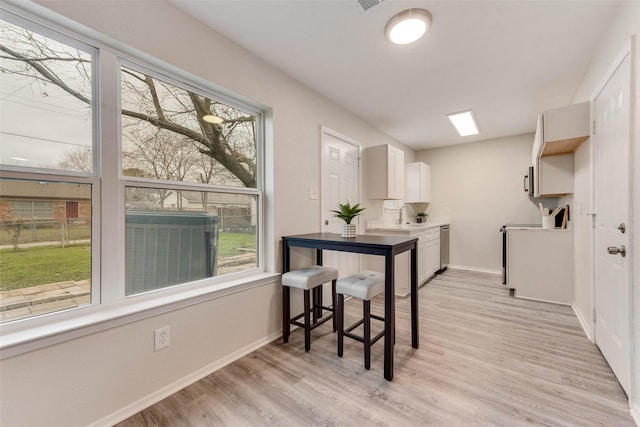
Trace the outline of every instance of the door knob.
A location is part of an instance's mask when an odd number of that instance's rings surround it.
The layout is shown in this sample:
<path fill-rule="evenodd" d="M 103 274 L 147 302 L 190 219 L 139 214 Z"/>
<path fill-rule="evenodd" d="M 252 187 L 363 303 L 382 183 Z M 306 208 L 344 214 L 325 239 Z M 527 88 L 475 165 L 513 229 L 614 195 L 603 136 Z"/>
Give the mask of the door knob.
<path fill-rule="evenodd" d="M 325 225 L 329 225 L 329 220 L 325 220 Z"/>
<path fill-rule="evenodd" d="M 620 254 L 624 257 L 626 256 L 626 247 L 623 245 L 622 244 L 619 248 L 614 246 L 610 247 L 607 248 L 608 253 L 613 255 Z"/>
<path fill-rule="evenodd" d="M 626 230 L 626 226 L 625 223 L 622 223 L 617 227 L 619 231 L 623 234 L 624 234 Z"/>

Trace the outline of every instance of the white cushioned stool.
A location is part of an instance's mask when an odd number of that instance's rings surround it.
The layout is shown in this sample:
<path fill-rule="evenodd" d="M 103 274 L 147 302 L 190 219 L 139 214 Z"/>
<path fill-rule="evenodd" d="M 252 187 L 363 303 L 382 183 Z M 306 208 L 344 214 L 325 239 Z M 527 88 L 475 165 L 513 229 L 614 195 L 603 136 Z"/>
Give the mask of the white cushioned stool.
<path fill-rule="evenodd" d="M 354 339 L 364 344 L 364 361 L 365 369 L 370 369 L 370 350 L 372 345 L 384 336 L 384 330 L 377 335 L 372 340 L 371 335 L 370 322 L 371 318 L 384 321 L 383 317 L 372 315 L 370 311 L 370 300 L 376 296 L 384 292 L 385 281 L 384 274 L 370 271 L 363 271 L 338 280 L 336 285 L 337 301 L 337 305 L 335 313 L 337 318 L 338 342 L 338 356 L 342 358 L 344 343 L 344 336 Z M 363 300 L 363 318 L 347 328 L 344 327 L 344 297 L 345 295 L 357 298 Z M 351 331 L 363 323 L 364 331 L 362 337 L 351 333 Z"/>
<path fill-rule="evenodd" d="M 338 270 L 330 267 L 316 266 L 318 265 L 288 272 L 282 275 L 283 295 L 283 342 L 288 342 L 291 324 L 304 328 L 305 338 L 305 350 L 310 351 L 310 332 L 314 329 L 330 319 L 333 319 L 333 331 L 335 332 L 337 327 L 334 312 L 336 305 L 336 283 L 338 276 Z M 304 312 L 290 319 L 290 287 L 302 289 L 304 292 Z M 321 286 L 330 281 L 332 282 L 332 307 L 323 306 L 320 302 L 322 289 Z M 322 310 L 326 310 L 332 313 L 319 321 L 323 316 Z M 304 324 L 297 321 L 302 317 L 304 317 Z M 311 290 L 313 290 L 313 300 L 311 304 Z"/>

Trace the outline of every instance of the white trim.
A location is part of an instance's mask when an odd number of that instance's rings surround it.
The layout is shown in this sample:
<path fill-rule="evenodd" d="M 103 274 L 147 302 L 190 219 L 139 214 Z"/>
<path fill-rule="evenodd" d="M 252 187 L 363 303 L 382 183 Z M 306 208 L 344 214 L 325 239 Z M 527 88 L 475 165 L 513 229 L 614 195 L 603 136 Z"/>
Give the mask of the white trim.
<path fill-rule="evenodd" d="M 164 399 L 235 361 L 268 344 L 282 336 L 282 329 L 254 342 L 210 364 L 205 366 L 186 376 L 168 385 L 163 387 L 141 399 L 89 425 L 91 427 L 112 426 L 125 420 L 130 417 Z"/>
<path fill-rule="evenodd" d="M 463 270 L 484 273 L 491 274 L 499 276 L 503 275 L 501 274 L 503 273 L 499 270 L 488 269 L 473 267 L 454 265 L 448 265 L 447 267 L 448 269 L 457 270 Z"/>
<path fill-rule="evenodd" d="M 2 325 L 0 329 L 7 330 L 2 332 L 2 340 L 0 344 L 0 360 L 81 337 L 128 324 L 205 302 L 259 287 L 278 283 L 279 274 L 267 273 L 262 273 L 249 278 L 245 278 L 183 291 L 178 294 L 171 294 L 158 298 L 143 300 L 133 304 L 118 304 L 113 304 L 107 307 L 97 306 L 82 307 L 64 312 L 59 314 L 63 319 L 59 321 L 41 324 L 37 327 L 19 328 L 9 328 L 16 325 Z M 59 313 L 53 313 L 48 315 L 40 316 L 39 319 L 49 319 Z"/>
<path fill-rule="evenodd" d="M 630 414 L 637 426 L 640 426 L 640 406 L 633 403 L 630 403 L 630 410 L 629 412 Z"/>
<path fill-rule="evenodd" d="M 587 337 L 591 342 L 595 344 L 593 335 L 593 331 L 590 327 L 589 323 L 583 315 L 578 305 L 574 303 L 571 306 L 584 332 Z"/>

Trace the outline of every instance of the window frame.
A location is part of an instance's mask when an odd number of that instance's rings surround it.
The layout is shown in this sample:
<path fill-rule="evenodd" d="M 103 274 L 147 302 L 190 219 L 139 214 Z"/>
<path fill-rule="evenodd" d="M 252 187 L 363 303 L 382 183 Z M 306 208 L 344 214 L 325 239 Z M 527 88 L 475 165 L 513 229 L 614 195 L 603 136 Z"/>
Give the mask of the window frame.
<path fill-rule="evenodd" d="M 92 275 L 91 304 L 0 324 L 0 360 L 53 344 L 140 320 L 256 287 L 272 284 L 277 274 L 266 270 L 272 263 L 273 251 L 266 248 L 265 238 L 273 234 L 273 220 L 266 218 L 267 207 L 270 214 L 273 208 L 266 198 L 265 184 L 273 185 L 272 179 L 266 180 L 266 170 L 273 171 L 268 163 L 273 157 L 265 148 L 267 140 L 271 141 L 271 108 L 230 91 L 211 82 L 60 16 L 38 5 L 20 5 L 2 4 L 2 19 L 65 43 L 76 43 L 95 49 L 92 59 L 92 144 L 93 172 L 86 173 L 5 165 L 0 166 L 0 177 L 49 181 L 92 184 Z M 138 70 L 142 69 L 170 83 L 175 79 L 178 86 L 254 115 L 256 119 L 256 188 L 232 187 L 195 183 L 178 186 L 183 190 L 246 194 L 256 196 L 256 214 L 257 268 L 208 278 L 126 297 L 124 276 L 125 188 L 129 186 L 175 186 L 176 182 L 156 180 L 152 182 L 136 177 L 122 176 L 121 149 L 120 73 L 122 64 Z M 99 108 L 114 103 L 118 108 Z"/>

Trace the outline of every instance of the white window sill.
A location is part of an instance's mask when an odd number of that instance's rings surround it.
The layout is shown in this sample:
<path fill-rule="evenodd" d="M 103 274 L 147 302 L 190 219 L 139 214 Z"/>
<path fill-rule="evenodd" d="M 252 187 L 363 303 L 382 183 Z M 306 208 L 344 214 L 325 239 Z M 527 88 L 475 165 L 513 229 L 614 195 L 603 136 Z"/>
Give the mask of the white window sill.
<path fill-rule="evenodd" d="M 51 322 L 38 326 L 21 328 L 17 325 L 9 324 L 0 327 L 0 360 L 105 330 L 124 325 L 193 305 L 273 283 L 280 274 L 270 273 L 262 273 L 251 276 L 183 291 L 176 294 L 164 295 L 157 298 L 147 299 L 132 303 L 112 304 L 107 307 L 101 305 L 81 307 L 65 312 L 66 318 L 58 321 L 53 320 L 56 314 L 48 315 Z"/>

